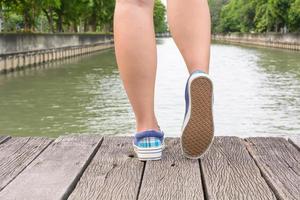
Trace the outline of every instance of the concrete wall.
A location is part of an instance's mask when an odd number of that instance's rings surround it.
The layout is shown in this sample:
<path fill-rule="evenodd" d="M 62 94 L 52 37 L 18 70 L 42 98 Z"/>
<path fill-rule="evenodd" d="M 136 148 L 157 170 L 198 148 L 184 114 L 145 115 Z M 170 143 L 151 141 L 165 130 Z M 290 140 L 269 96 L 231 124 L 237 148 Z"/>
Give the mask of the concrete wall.
<path fill-rule="evenodd" d="M 15 33 L 17 34 L 0 34 L 0 54 L 11 53 L 22 52 L 27 51 L 42 50 L 49 49 L 66 47 L 75 46 L 79 46 L 92 44 L 101 43 L 106 40 L 112 40 L 112 35 L 100 34 L 21 34 Z"/>
<path fill-rule="evenodd" d="M 156 33 L 156 37 L 160 38 L 161 37 L 171 37 L 171 33 L 170 32 L 167 32 L 163 33 Z"/>
<path fill-rule="evenodd" d="M 104 49 L 113 47 L 113 36 L 109 35 L 99 34 L 100 35 L 92 34 L 0 34 L 0 72 L 7 72 L 12 71 L 18 69 L 22 69 L 27 66 L 30 66 L 52 61 L 81 55 L 97 51 Z"/>
<path fill-rule="evenodd" d="M 216 34 L 212 36 L 213 40 L 229 42 L 237 43 L 250 44 L 264 46 L 268 47 L 281 48 L 293 50 L 300 50 L 300 34 L 277 34 L 273 33 L 261 34 L 248 34 L 236 33 L 233 33 L 229 34 Z"/>

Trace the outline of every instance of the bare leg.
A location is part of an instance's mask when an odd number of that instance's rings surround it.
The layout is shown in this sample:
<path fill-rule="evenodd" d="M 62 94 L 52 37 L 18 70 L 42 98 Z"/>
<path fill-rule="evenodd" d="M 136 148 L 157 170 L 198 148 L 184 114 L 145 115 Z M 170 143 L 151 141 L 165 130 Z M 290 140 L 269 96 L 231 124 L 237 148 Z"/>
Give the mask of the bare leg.
<path fill-rule="evenodd" d="M 208 6 L 207 0 L 168 0 L 168 7 L 167 11 L 170 30 L 174 40 L 181 53 L 182 54 L 187 66 L 190 73 L 198 69 L 199 69 L 208 73 L 209 69 L 210 49 L 211 31 L 209 7 Z"/>
<path fill-rule="evenodd" d="M 123 83 L 136 118 L 137 131 L 143 131 L 149 129 L 158 129 L 157 123 L 154 111 L 154 95 L 157 59 L 156 50 L 156 44 L 153 23 L 153 14 L 154 0 L 117 0 L 114 15 L 114 37 L 117 62 Z"/>

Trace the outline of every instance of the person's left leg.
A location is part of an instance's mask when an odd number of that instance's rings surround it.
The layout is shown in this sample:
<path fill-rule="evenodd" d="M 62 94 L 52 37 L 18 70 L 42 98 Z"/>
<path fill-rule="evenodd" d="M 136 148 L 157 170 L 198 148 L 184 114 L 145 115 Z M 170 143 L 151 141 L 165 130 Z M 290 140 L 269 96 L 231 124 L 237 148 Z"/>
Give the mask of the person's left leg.
<path fill-rule="evenodd" d="M 139 132 L 150 129 L 158 130 L 158 127 L 154 111 L 154 95 L 157 59 L 156 56 L 156 44 L 153 23 L 153 14 L 154 0 L 116 0 L 116 4 L 114 16 L 114 32 L 115 50 L 118 67 L 127 94 L 133 109 L 135 115 L 137 132 Z"/>
<path fill-rule="evenodd" d="M 140 160 L 156 160 L 161 158 L 163 146 L 164 146 L 164 136 L 157 123 L 157 122 L 154 110 L 154 95 L 157 59 L 156 56 L 156 45 L 153 21 L 153 14 L 154 0 L 116 0 L 116 4 L 114 16 L 114 32 L 115 50 L 119 71 L 124 84 L 125 89 L 134 112 L 136 120 L 136 125 L 137 133 L 135 133 L 133 144 L 135 152 Z"/>

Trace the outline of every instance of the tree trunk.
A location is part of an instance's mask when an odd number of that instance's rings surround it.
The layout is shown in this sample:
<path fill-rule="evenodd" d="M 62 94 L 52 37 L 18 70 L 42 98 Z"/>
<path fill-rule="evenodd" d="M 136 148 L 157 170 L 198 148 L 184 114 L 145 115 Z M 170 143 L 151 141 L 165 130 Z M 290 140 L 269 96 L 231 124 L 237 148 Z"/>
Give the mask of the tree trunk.
<path fill-rule="evenodd" d="M 78 31 L 78 29 L 76 21 L 74 21 L 73 24 L 73 28 L 75 33 L 79 32 Z"/>
<path fill-rule="evenodd" d="M 54 27 L 53 14 L 52 8 L 50 11 L 50 18 L 49 25 L 50 23 L 51 32 L 54 33 L 55 32 Z"/>
<path fill-rule="evenodd" d="M 43 11 L 45 14 L 47 18 L 50 28 L 51 32 L 54 33 L 54 28 L 53 17 L 53 13 L 52 9 L 49 9 L 49 13 L 46 9 L 43 9 Z"/>
<path fill-rule="evenodd" d="M 26 10 L 24 10 L 23 18 L 25 19 L 23 19 L 24 23 L 24 30 L 25 32 L 29 32 L 31 30 L 30 19 L 29 12 L 26 8 Z"/>
<path fill-rule="evenodd" d="M 63 28 L 62 23 L 63 22 L 62 15 L 60 12 L 58 15 L 57 28 L 58 32 L 63 32 Z"/>
<path fill-rule="evenodd" d="M 88 32 L 89 31 L 88 28 L 88 23 L 86 19 L 84 21 L 84 32 Z"/>

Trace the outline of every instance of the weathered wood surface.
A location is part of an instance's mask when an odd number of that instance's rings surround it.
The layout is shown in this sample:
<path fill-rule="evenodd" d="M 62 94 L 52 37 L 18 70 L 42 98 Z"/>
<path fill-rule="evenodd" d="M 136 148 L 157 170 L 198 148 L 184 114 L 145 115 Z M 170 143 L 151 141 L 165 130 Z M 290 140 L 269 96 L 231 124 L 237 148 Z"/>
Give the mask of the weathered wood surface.
<path fill-rule="evenodd" d="M 128 137 L 105 137 L 103 142 L 99 150 L 87 168 L 69 198 L 70 200 L 76 199 L 80 200 L 85 199 L 105 199 L 136 200 L 140 183 L 141 182 L 144 163 L 139 161 L 134 155 L 132 148 L 132 138 Z"/>
<path fill-rule="evenodd" d="M 85 167 L 93 156 L 93 154 L 97 149 L 100 146 L 101 136 L 91 135 L 87 136 L 71 136 L 61 137 L 57 139 L 43 152 L 21 173 L 8 185 L 0 192 L 0 200 L 13 199 L 41 199 L 46 200 L 65 199 L 72 190 L 79 178 Z"/>
<path fill-rule="evenodd" d="M 25 169 L 27 165 L 31 163 L 46 147 L 50 144 L 51 140 L 47 138 L 39 137 L 14 137 L 0 145 L 0 191 L 8 184 L 21 172 Z"/>
<path fill-rule="evenodd" d="M 241 200 L 251 200 L 249 199 L 258 200 L 276 200 L 276 197 L 270 189 L 265 181 L 261 176 L 259 170 L 240 139 L 236 137 L 219 137 L 214 139 L 214 142 L 210 149 L 201 160 L 201 167 L 205 184 L 206 194 L 207 200 L 225 199 L 230 200 L 236 199 Z"/>
<path fill-rule="evenodd" d="M 289 142 L 292 143 L 300 152 L 300 135 L 296 135 L 294 136 L 290 136 L 288 139 Z"/>
<path fill-rule="evenodd" d="M 248 138 L 243 140 L 236 137 L 216 137 L 213 145 L 206 155 L 200 160 L 190 160 L 183 157 L 180 150 L 180 143 L 179 138 L 167 138 L 162 160 L 142 162 L 137 159 L 133 151 L 131 137 L 103 137 L 99 135 L 75 135 L 60 137 L 54 141 L 45 138 L 19 137 L 13 137 L 0 144 L 0 185 L 2 189 L 0 195 L 0 200 L 15 199 L 41 199 L 45 200 L 72 199 L 118 199 L 122 200 L 141 199 L 170 199 L 174 200 L 189 199 L 203 199 L 207 200 L 216 199 L 282 199 L 286 200 L 300 199 L 300 153 L 294 144 L 299 144 L 296 140 L 280 138 Z"/>
<path fill-rule="evenodd" d="M 291 144 L 286 140 L 282 138 L 247 138 L 247 147 L 250 153 L 253 157 L 261 171 L 262 174 L 278 198 L 284 200 L 300 200 L 300 155 L 298 150 Z"/>
<path fill-rule="evenodd" d="M 4 143 L 5 142 L 12 137 L 9 136 L 1 135 L 0 136 L 0 144 Z"/>
<path fill-rule="evenodd" d="M 166 147 L 163 153 L 162 161 L 147 162 L 146 165 L 139 195 L 138 199 L 145 200 L 159 199 L 174 200 L 178 200 L 187 199 L 191 200 L 195 199 L 199 200 L 204 199 L 204 194 L 202 188 L 201 176 L 199 164 L 198 160 L 193 160 L 187 159 L 183 157 L 181 151 L 180 142 L 178 138 L 166 139 Z"/>

